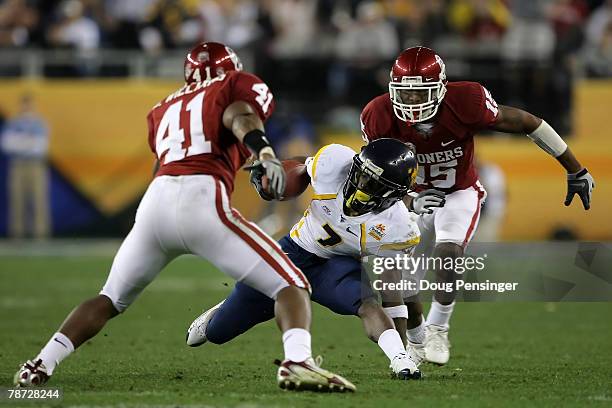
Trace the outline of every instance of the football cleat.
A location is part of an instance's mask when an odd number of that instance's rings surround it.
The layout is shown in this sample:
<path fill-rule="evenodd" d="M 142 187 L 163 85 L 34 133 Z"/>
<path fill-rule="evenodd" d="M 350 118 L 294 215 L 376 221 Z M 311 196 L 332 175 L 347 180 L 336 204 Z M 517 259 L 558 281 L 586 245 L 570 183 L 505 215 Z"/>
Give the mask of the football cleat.
<path fill-rule="evenodd" d="M 426 334 L 424 350 L 425 348 L 425 359 L 429 362 L 440 365 L 443 365 L 447 363 L 449 359 L 450 353 L 449 354 L 450 344 L 448 338 L 448 328 L 436 325 L 428 325 L 425 329 Z"/>
<path fill-rule="evenodd" d="M 224 301 L 222 301 L 211 308 L 207 310 L 195 319 L 191 324 L 187 331 L 186 338 L 186 342 L 188 346 L 195 347 L 199 346 L 207 342 L 206 333 L 206 329 L 208 324 L 218 309 L 220 308 Z"/>
<path fill-rule="evenodd" d="M 320 367 L 322 360 L 319 355 L 316 362 L 311 358 L 301 362 L 295 362 L 288 360 L 281 362 L 277 360 L 275 363 L 279 366 L 277 376 L 277 382 L 280 388 L 287 390 L 291 390 L 300 391 L 305 390 L 323 392 L 352 392 L 356 391 L 355 385 L 341 376 L 326 370 Z"/>
<path fill-rule="evenodd" d="M 410 359 L 406 353 L 401 353 L 395 356 L 391 362 L 390 367 L 392 371 L 392 377 L 402 380 L 417 379 L 421 379 L 421 373 L 414 361 Z"/>
<path fill-rule="evenodd" d="M 419 367 L 421 363 L 425 360 L 425 345 L 422 343 L 413 343 L 409 341 L 406 348 L 406 352 L 409 358 L 414 362 L 417 367 Z"/>
<path fill-rule="evenodd" d="M 42 364 L 42 360 L 40 359 L 34 362 L 30 360 L 23 364 L 14 377 L 14 384 L 18 387 L 36 387 L 44 385 L 50 377 L 47 372 L 46 367 Z"/>

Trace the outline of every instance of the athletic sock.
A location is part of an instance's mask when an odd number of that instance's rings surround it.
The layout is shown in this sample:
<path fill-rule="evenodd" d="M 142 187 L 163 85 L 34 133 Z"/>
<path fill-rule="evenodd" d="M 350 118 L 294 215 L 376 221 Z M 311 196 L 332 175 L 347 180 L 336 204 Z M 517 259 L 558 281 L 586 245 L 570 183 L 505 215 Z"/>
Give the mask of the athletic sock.
<path fill-rule="evenodd" d="M 451 315 L 452 315 L 455 303 L 454 301 L 448 305 L 443 305 L 439 303 L 434 299 L 432 302 L 430 310 L 427 319 L 426 326 L 435 325 L 443 327 L 447 329 L 449 328 L 449 323 Z"/>
<path fill-rule="evenodd" d="M 417 326 L 411 329 L 408 329 L 406 333 L 407 334 L 407 338 L 411 343 L 418 344 L 422 344 L 425 340 L 425 320 L 422 316 L 422 320 L 421 323 Z"/>
<path fill-rule="evenodd" d="M 392 361 L 397 355 L 406 351 L 403 345 L 403 343 L 399 334 L 396 329 L 388 329 L 379 336 L 378 343 L 379 346 L 390 360 Z"/>
<path fill-rule="evenodd" d="M 311 357 L 311 335 L 307 330 L 299 328 L 293 328 L 284 332 L 282 337 L 285 356 L 285 359 L 295 362 L 302 362 Z"/>
<path fill-rule="evenodd" d="M 44 366 L 46 367 L 48 376 L 52 374 L 56 366 L 64 359 L 74 351 L 74 347 L 70 339 L 62 333 L 56 332 L 51 338 L 36 358 L 35 361 L 41 359 Z"/>

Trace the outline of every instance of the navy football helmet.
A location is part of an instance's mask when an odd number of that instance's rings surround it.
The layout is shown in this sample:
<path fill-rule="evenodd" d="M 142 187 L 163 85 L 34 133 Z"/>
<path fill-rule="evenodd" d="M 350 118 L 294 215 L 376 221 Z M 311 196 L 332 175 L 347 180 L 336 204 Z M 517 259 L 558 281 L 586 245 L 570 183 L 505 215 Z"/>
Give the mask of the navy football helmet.
<path fill-rule="evenodd" d="M 370 212 L 382 212 L 403 198 L 412 187 L 416 179 L 418 167 L 414 146 L 409 143 L 404 143 L 396 139 L 384 138 L 375 140 L 362 148 L 360 153 L 354 156 L 349 176 L 343 188 L 344 200 L 344 208 L 346 215 L 358 216 Z"/>

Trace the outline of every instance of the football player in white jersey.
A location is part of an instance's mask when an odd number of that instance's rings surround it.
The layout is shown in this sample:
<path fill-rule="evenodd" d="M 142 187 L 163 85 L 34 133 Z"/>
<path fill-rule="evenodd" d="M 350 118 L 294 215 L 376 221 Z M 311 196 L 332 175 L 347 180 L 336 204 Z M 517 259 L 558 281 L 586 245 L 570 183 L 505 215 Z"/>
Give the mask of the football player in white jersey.
<path fill-rule="evenodd" d="M 363 273 L 362 260 L 367 256 L 385 257 L 411 253 L 419 241 L 419 231 L 402 200 L 413 184 L 418 169 L 413 146 L 393 139 L 379 139 L 363 147 L 360 155 L 344 145 L 334 144 L 323 147 L 315 156 L 305 159 L 304 178 L 312 185 L 314 196 L 303 217 L 279 243 L 288 256 L 308 276 L 312 289 L 312 300 L 339 314 L 359 316 L 362 320 L 367 336 L 378 344 L 391 362 L 390 368 L 396 378 L 407 379 L 420 378 L 421 374 L 411 356 L 406 354 L 404 334 L 408 308 L 400 301 L 402 293 L 398 293 L 398 303 L 383 303 L 384 309 L 377 301 L 367 276 Z M 217 344 L 222 344 L 238 336 L 257 324 L 273 318 L 274 304 L 270 298 L 244 284 L 238 283 L 228 298 L 200 315 L 190 326 L 187 333 L 187 345 L 198 346 L 208 341 Z M 263 199 L 271 199 L 265 190 L 261 175 L 255 168 L 250 178 Z M 403 322 L 403 327 L 395 326 L 394 322 Z M 413 333 L 422 337 L 425 333 Z"/>

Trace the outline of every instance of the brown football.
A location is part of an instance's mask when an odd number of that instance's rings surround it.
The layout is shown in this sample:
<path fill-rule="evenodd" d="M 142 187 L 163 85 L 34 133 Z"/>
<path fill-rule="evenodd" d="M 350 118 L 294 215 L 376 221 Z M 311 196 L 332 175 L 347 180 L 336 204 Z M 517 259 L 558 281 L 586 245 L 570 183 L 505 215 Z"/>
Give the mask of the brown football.
<path fill-rule="evenodd" d="M 285 192 L 282 201 L 288 200 L 296 197 L 303 193 L 310 183 L 310 178 L 306 170 L 306 165 L 296 160 L 290 159 L 288 160 L 283 160 L 282 162 L 286 175 L 286 181 Z M 267 190 L 268 184 L 267 177 L 264 175 L 262 179 L 262 187 Z"/>

